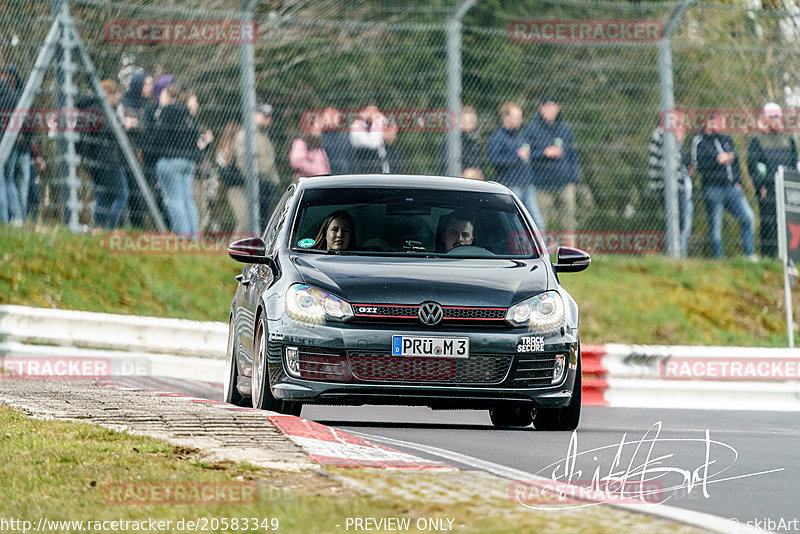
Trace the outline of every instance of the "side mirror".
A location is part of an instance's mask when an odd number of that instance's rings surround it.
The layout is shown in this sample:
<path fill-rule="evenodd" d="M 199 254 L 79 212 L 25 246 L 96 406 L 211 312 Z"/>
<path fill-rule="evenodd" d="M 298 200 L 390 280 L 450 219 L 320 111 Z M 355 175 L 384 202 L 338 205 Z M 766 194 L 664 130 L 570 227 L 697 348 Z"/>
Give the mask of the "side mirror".
<path fill-rule="evenodd" d="M 557 262 L 552 266 L 556 272 L 579 272 L 585 270 L 590 265 L 591 261 L 590 255 L 583 250 L 562 246 L 557 249 Z"/>
<path fill-rule="evenodd" d="M 272 259 L 266 255 L 266 244 L 260 237 L 252 237 L 235 241 L 229 245 L 227 251 L 230 257 L 237 261 L 244 263 L 261 264 L 270 264 L 274 263 Z"/>

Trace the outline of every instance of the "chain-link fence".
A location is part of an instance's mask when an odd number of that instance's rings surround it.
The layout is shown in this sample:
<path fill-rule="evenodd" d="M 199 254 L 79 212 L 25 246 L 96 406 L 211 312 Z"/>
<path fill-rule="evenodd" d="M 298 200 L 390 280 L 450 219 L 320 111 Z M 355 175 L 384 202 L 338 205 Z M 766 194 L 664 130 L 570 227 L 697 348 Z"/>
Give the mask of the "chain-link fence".
<path fill-rule="evenodd" d="M 673 214 L 685 254 L 711 255 L 703 185 L 711 171 L 690 157 L 710 110 L 725 110 L 730 122 L 773 101 L 787 114 L 800 106 L 800 81 L 795 70 L 800 10 L 792 0 L 763 6 L 752 3 L 532 1 L 508 2 L 494 0 L 278 2 L 109 0 L 35 1 L 11 0 L 0 7 L 0 60 L 4 66 L 0 90 L 6 132 L 18 130 L 14 145 L 0 146 L 0 157 L 6 160 L 0 204 L 0 221 L 32 220 L 47 224 L 68 224 L 75 230 L 94 228 L 160 229 L 177 232 L 240 232 L 262 227 L 276 196 L 295 176 L 332 172 L 401 172 L 419 174 L 467 174 L 513 185 L 556 243 L 577 231 L 578 245 L 597 252 L 636 253 L 662 251 L 666 209 Z M 757 226 L 771 215 L 764 212 L 761 178 L 748 158 L 751 139 L 759 134 L 760 115 L 747 128 L 728 127 L 740 164 L 742 189 Z M 683 109 L 691 120 L 684 140 L 678 139 L 684 165 L 668 166 L 673 128 L 662 120 L 670 108 Z M 740 222 L 726 213 L 721 238 L 728 256 L 741 253 Z M 35 63 L 49 45 L 52 53 L 37 85 Z M 100 93 L 108 93 L 117 119 L 108 118 Z M 549 122 L 546 101 L 555 101 L 559 118 Z M 20 107 L 26 83 L 31 83 L 30 105 Z M 521 125 L 516 122 L 509 101 L 521 108 Z M 771 238 L 755 230 L 755 245 Z M 667 135 L 652 137 L 659 123 Z M 68 37 L 72 23 L 80 43 Z M 474 110 L 474 131 L 465 118 Z M 379 140 L 360 134 L 380 131 Z M 745 224 L 746 212 L 733 210 Z M 524 189 L 536 183 L 536 196 Z"/>

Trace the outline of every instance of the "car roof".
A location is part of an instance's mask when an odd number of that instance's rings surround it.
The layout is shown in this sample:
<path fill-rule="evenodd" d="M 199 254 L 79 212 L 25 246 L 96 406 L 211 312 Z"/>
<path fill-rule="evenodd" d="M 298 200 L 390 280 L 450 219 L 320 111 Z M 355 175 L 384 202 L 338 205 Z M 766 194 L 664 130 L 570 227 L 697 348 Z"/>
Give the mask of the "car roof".
<path fill-rule="evenodd" d="M 382 187 L 453 190 L 458 191 L 501 193 L 510 193 L 506 187 L 498 183 L 462 178 L 427 175 L 385 174 L 350 174 L 346 175 L 329 175 L 299 178 L 298 186 L 303 189 L 336 188 L 359 188 Z"/>

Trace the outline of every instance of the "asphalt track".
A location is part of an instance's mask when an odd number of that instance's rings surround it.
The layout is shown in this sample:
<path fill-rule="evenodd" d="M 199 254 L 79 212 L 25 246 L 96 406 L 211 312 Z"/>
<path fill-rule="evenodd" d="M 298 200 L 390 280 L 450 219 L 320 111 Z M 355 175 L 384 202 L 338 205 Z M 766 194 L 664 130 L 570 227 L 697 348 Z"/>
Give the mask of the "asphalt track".
<path fill-rule="evenodd" d="M 652 508 L 656 502 L 679 508 L 702 512 L 776 531 L 800 532 L 800 427 L 797 414 L 792 412 L 644 409 L 584 407 L 580 426 L 576 433 L 539 432 L 532 428 L 508 430 L 494 429 L 485 411 L 434 411 L 427 408 L 386 406 L 304 406 L 302 417 L 365 437 L 420 456 L 472 469 L 494 465 L 517 470 L 535 476 L 587 485 L 595 473 L 602 478 L 609 474 L 632 481 L 649 480 L 643 487 L 637 482 L 628 482 L 625 503 L 642 505 L 642 512 Z M 207 383 L 175 381 L 160 387 L 220 401 L 222 390 Z M 619 498 L 619 494 L 611 490 L 610 503 Z M 639 492 L 640 487 L 652 493 L 644 497 Z M 580 504 L 566 500 L 564 506 Z M 777 528 L 781 519 L 787 528 Z"/>

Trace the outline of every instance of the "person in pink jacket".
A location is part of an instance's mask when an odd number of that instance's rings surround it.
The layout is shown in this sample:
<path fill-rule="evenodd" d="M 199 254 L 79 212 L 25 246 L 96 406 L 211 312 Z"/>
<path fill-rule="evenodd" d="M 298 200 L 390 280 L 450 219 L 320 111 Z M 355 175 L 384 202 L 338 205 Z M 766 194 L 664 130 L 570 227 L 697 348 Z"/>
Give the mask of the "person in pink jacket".
<path fill-rule="evenodd" d="M 316 120 L 312 124 L 305 126 L 302 135 L 293 141 L 290 152 L 290 164 L 294 172 L 294 180 L 303 176 L 312 176 L 330 174 L 330 165 L 327 154 L 321 144 L 320 138 L 321 132 L 321 126 Z"/>

